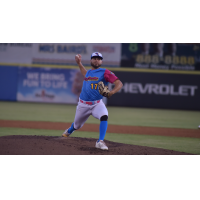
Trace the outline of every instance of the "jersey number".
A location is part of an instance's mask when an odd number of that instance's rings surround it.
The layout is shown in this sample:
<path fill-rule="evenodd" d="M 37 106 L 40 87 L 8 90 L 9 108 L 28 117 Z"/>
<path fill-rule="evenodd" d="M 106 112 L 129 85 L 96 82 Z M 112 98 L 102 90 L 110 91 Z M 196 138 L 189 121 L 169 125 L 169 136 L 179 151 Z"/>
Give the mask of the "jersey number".
<path fill-rule="evenodd" d="M 98 84 L 93 84 L 92 82 L 91 87 L 93 90 L 95 85 L 95 91 L 97 88 Z"/>

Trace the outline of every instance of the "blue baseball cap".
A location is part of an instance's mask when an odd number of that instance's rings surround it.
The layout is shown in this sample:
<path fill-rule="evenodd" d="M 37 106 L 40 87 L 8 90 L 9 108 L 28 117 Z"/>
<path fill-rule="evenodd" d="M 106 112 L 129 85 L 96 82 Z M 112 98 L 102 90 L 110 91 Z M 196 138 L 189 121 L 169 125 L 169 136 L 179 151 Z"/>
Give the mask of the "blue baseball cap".
<path fill-rule="evenodd" d="M 103 57 L 102 54 L 98 52 L 94 52 L 93 54 L 92 52 L 91 59 L 94 57 L 100 57 L 103 61 Z"/>

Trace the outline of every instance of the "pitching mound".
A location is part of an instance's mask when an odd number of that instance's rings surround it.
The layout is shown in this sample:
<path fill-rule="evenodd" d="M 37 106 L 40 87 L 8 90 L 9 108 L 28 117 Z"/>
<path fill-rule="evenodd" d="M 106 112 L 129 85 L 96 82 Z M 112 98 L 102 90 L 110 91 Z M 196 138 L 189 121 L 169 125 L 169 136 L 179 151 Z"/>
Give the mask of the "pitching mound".
<path fill-rule="evenodd" d="M 147 147 L 117 143 L 105 140 L 105 142 L 109 149 L 110 150 L 106 151 L 94 148 L 96 139 L 86 138 L 78 138 L 74 137 L 68 138 L 57 137 L 39 136 L 21 136 L 18 135 L 14 136 L 6 136 L 0 137 L 0 155 L 192 155 L 188 153 L 179 152 L 171 150 L 167 150 L 158 148 Z"/>

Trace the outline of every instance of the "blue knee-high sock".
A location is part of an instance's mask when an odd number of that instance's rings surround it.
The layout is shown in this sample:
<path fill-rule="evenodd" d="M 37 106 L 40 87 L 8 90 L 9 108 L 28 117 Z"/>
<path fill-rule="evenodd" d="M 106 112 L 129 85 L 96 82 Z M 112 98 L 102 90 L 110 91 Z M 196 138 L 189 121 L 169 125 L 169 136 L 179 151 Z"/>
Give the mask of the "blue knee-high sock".
<path fill-rule="evenodd" d="M 74 133 L 72 132 L 77 129 L 74 128 L 74 124 L 73 122 L 71 126 L 68 130 L 68 133 L 71 133 L 69 134 Z"/>
<path fill-rule="evenodd" d="M 101 140 L 104 140 L 104 138 L 106 134 L 108 123 L 107 121 L 100 121 L 100 125 L 99 129 L 100 133 L 99 136 L 99 140 L 97 141 Z"/>

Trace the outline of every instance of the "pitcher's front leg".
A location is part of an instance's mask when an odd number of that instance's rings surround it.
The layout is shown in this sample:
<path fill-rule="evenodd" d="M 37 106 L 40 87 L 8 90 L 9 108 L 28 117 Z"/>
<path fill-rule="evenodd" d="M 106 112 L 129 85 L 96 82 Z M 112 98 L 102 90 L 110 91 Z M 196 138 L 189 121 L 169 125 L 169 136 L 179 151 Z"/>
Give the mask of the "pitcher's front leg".
<path fill-rule="evenodd" d="M 61 135 L 64 137 L 68 137 L 76 130 L 80 129 L 84 124 L 89 117 L 91 113 L 89 106 L 79 102 L 77 106 L 74 122 L 72 123 L 71 127 L 70 127 L 64 131 L 65 132 Z"/>

